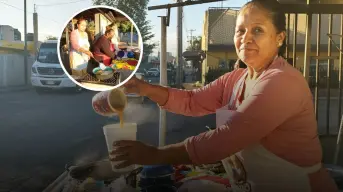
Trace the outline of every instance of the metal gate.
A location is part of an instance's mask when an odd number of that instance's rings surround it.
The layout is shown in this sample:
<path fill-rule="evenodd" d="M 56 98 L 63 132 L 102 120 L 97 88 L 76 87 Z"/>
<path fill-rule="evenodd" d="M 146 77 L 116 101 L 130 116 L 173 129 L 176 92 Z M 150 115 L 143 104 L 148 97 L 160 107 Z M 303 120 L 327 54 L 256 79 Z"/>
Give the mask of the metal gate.
<path fill-rule="evenodd" d="M 343 62 L 342 58 L 343 40 L 343 4 L 306 4 L 298 7 L 298 10 L 294 10 L 294 6 L 286 6 L 287 20 L 287 46 L 286 57 L 289 62 L 303 73 L 308 82 L 314 97 L 315 111 L 318 124 L 319 134 L 324 135 L 337 135 L 342 114 L 342 70 Z"/>

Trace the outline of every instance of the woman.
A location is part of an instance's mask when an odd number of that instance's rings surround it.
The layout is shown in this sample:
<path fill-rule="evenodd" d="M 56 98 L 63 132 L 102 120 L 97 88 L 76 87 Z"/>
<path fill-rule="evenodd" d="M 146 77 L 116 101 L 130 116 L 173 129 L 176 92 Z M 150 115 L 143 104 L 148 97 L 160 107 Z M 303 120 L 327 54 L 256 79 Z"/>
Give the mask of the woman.
<path fill-rule="evenodd" d="M 115 149 L 112 153 L 112 161 L 124 161 L 117 167 L 124 167 L 131 164 L 149 165 L 154 164 L 202 164 L 211 163 L 222 160 L 225 168 L 231 179 L 234 191 L 255 192 L 328 192 L 338 191 L 336 186 L 325 169 L 321 166 L 322 153 L 317 131 L 317 127 L 312 100 L 312 96 L 308 84 L 300 72 L 293 68 L 282 56 L 285 50 L 285 15 L 281 10 L 280 4 L 275 0 L 252 0 L 241 8 L 237 19 L 234 39 L 236 51 L 240 60 L 246 64 L 247 68 L 240 68 L 224 75 L 203 88 L 192 91 L 186 91 L 151 85 L 133 78 L 125 86 L 128 92 L 134 92 L 148 97 L 170 112 L 191 116 L 199 116 L 216 113 L 217 125 L 216 129 L 187 139 L 183 142 L 158 148 L 146 145 L 138 141 L 121 141 L 114 143 Z"/>
<path fill-rule="evenodd" d="M 87 25 L 87 21 L 84 19 L 79 19 L 77 22 L 77 29 L 71 32 L 70 38 L 71 44 L 71 51 L 70 58 L 72 71 L 73 75 L 81 76 L 85 74 L 86 72 L 87 65 L 90 58 L 90 57 L 94 57 L 90 51 L 90 45 L 88 35 L 86 31 Z"/>
<path fill-rule="evenodd" d="M 92 50 L 94 57 L 97 61 L 101 61 L 103 63 L 107 66 L 110 66 L 112 62 L 112 61 L 116 56 L 114 48 L 112 42 L 111 44 L 111 39 L 112 39 L 114 35 L 114 30 L 112 29 L 108 29 L 110 30 L 106 30 L 104 35 L 100 36 L 94 43 L 92 49 Z"/>

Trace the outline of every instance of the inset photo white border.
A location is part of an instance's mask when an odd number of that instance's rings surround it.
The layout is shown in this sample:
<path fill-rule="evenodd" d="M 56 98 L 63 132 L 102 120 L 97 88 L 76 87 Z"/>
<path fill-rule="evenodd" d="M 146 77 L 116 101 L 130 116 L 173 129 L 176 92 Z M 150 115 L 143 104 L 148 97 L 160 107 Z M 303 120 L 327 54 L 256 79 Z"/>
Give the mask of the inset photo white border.
<path fill-rule="evenodd" d="M 133 77 L 138 69 L 142 61 L 143 53 L 143 43 L 142 36 L 139 29 L 136 24 L 127 14 L 120 10 L 116 8 L 108 6 L 102 5 L 94 5 L 96 6 L 91 6 L 87 8 L 81 10 L 73 15 L 65 22 L 64 27 L 60 32 L 59 34 L 60 34 L 58 38 L 57 47 L 58 58 L 61 66 L 65 73 L 68 77 L 71 80 L 76 84 L 81 87 L 88 90 L 100 92 L 101 91 L 106 91 L 110 90 L 115 89 L 122 86 L 123 85 Z M 67 71 L 61 58 L 61 53 L 60 46 L 63 35 L 65 29 L 72 19 L 81 13 L 90 9 L 94 9 L 95 8 L 99 8 L 110 9 L 116 12 L 118 12 L 127 18 L 132 23 L 136 30 L 138 34 L 139 48 L 140 53 L 137 65 L 136 64 L 135 68 L 127 78 L 119 83 L 119 84 L 112 87 L 106 86 L 98 86 L 101 87 L 106 87 L 104 88 L 93 88 L 87 87 L 83 85 L 74 79 L 71 74 Z"/>

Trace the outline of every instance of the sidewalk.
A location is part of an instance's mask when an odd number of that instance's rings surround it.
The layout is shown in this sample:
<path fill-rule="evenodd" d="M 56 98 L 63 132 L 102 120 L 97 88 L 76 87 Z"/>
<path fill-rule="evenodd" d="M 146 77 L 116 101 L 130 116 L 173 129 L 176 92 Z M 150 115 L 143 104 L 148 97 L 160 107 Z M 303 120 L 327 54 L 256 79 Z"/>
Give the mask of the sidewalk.
<path fill-rule="evenodd" d="M 17 92 L 25 91 L 29 90 L 33 88 L 31 85 L 27 85 L 25 86 L 18 86 L 4 87 L 0 87 L 0 93 L 4 93 Z"/>

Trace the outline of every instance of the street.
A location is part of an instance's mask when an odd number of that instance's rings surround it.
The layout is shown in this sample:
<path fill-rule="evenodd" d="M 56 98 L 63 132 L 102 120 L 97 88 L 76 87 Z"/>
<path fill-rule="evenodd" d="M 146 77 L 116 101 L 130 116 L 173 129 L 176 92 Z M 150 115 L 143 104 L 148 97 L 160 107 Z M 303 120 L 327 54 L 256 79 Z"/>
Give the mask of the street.
<path fill-rule="evenodd" d="M 107 149 L 103 134 L 102 127 L 107 124 L 113 123 L 117 123 L 117 119 L 113 118 L 102 117 L 94 112 L 91 106 L 91 100 L 94 92 L 86 91 L 80 94 L 75 94 L 55 92 L 49 93 L 45 95 L 38 95 L 33 91 L 22 91 L 24 92 L 0 93 L 0 152 L 0 191 L 40 191 L 62 173 L 66 164 L 73 165 L 96 160 L 107 157 Z M 129 104 L 127 109 L 125 118 L 126 122 L 137 122 L 138 126 L 138 140 L 154 145 L 158 145 L 158 133 L 159 111 L 157 105 L 148 100 L 143 104 Z M 169 113 L 166 116 L 168 121 L 167 126 L 168 132 L 167 143 L 171 143 L 181 141 L 187 137 L 205 131 L 205 125 L 215 126 L 214 116 L 208 116 L 199 118 L 185 117 Z"/>

